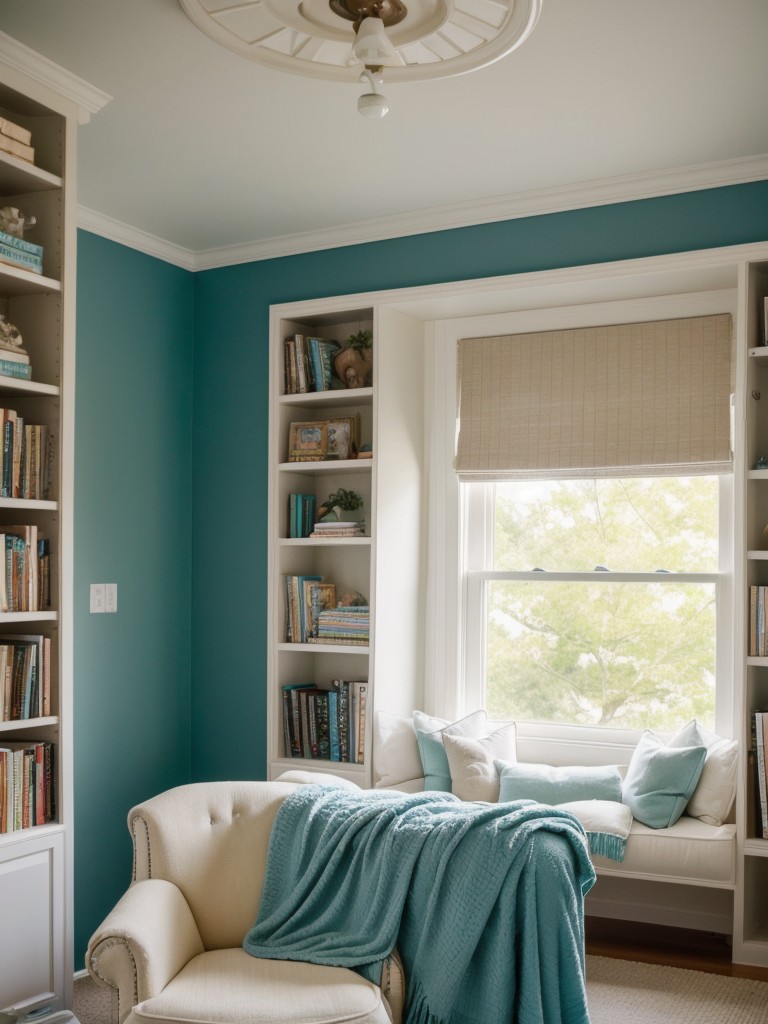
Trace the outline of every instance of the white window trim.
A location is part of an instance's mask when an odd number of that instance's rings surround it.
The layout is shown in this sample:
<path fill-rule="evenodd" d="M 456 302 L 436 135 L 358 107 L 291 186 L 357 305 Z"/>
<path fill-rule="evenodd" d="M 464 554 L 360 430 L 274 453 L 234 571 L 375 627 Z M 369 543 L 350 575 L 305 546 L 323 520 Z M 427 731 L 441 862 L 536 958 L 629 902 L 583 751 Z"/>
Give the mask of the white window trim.
<path fill-rule="evenodd" d="M 463 626 L 465 596 L 462 575 L 468 545 L 486 545 L 491 535 L 487 509 L 485 534 L 467 536 L 467 510 L 462 507 L 462 492 L 453 468 L 457 409 L 456 343 L 461 338 L 573 327 L 726 312 L 735 313 L 735 293 L 731 291 L 704 292 L 539 309 L 434 322 L 427 338 L 425 412 L 428 477 L 427 603 L 425 627 L 425 711 L 451 720 L 474 709 L 468 657 L 470 649 L 477 649 L 477 623 Z M 716 699 L 716 730 L 722 735 L 734 735 L 734 695 L 724 681 L 733 678 L 734 654 L 733 621 L 733 481 L 731 476 L 721 487 L 719 607 L 716 666 L 718 685 Z M 533 742 L 559 742 L 564 733 L 578 746 L 611 746 L 617 739 L 606 730 L 540 725 L 533 730 Z M 634 732 L 618 729 L 618 743 L 631 742 Z"/>

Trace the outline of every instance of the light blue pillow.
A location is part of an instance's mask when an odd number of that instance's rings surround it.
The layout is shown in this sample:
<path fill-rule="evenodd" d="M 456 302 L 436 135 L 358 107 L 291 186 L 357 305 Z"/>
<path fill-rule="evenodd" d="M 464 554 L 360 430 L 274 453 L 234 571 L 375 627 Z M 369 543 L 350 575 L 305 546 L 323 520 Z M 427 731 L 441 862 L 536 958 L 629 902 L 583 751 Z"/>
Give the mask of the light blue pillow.
<path fill-rule="evenodd" d="M 621 802 L 622 796 L 621 776 L 617 765 L 591 767 L 587 766 L 556 767 L 544 764 L 511 763 L 499 760 L 495 762 L 500 778 L 500 788 L 499 803 L 526 798 L 545 804 L 552 805 L 575 801 L 598 800 Z"/>
<path fill-rule="evenodd" d="M 435 718 L 417 710 L 412 716 L 425 780 L 424 791 L 452 792 L 451 774 L 447 756 L 443 743 L 443 733 L 477 738 L 487 734 L 487 715 L 484 709 L 473 713 L 461 720 L 451 723 Z"/>
<path fill-rule="evenodd" d="M 683 813 L 697 785 L 704 766 L 707 750 L 706 746 L 669 747 L 650 730 L 646 730 L 641 737 L 630 761 L 622 789 L 622 800 L 631 810 L 636 819 L 651 828 L 667 828 L 674 824 Z"/>

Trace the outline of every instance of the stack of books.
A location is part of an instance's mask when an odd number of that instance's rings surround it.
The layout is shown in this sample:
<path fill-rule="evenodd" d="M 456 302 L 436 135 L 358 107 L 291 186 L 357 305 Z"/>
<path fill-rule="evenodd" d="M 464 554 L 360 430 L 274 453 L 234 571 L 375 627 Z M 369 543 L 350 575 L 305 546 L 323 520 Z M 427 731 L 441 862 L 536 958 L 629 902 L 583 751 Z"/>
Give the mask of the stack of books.
<path fill-rule="evenodd" d="M 4 231 L 0 231 L 0 262 L 23 268 L 37 274 L 43 274 L 43 247 L 28 241 Z"/>
<path fill-rule="evenodd" d="M 768 632 L 766 620 L 766 594 L 768 587 L 754 585 L 749 587 L 750 595 L 750 609 L 749 646 L 748 653 L 750 657 L 766 657 L 768 653 Z"/>
<path fill-rule="evenodd" d="M 331 538 L 365 536 L 365 519 L 355 520 L 356 521 L 325 520 L 314 524 L 314 528 L 310 535 L 311 538 Z"/>
<path fill-rule="evenodd" d="M 317 616 L 315 628 L 312 636 L 308 637 L 306 642 L 313 644 L 331 644 L 367 646 L 369 642 L 370 624 L 370 606 L 339 606 L 320 611 Z"/>
<path fill-rule="evenodd" d="M 320 688 L 313 683 L 283 685 L 282 689 L 283 733 L 285 757 L 314 759 L 363 764 L 365 759 L 365 731 L 368 684 L 366 680 L 334 680 L 331 689 Z"/>
<path fill-rule="evenodd" d="M 55 766 L 53 746 L 50 742 L 23 741 L 6 744 L 0 748 L 0 833 L 8 833 L 49 822 L 55 819 Z"/>
<path fill-rule="evenodd" d="M 32 137 L 31 131 L 3 117 L 0 117 L 0 151 L 4 152 L 33 164 L 35 152 L 31 145 Z"/>

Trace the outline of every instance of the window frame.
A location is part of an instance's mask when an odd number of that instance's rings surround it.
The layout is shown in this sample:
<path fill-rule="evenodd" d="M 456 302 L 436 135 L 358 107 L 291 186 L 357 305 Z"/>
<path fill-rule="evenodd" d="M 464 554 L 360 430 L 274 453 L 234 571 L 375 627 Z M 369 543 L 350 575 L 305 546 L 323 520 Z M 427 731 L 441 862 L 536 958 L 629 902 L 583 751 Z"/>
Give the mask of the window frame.
<path fill-rule="evenodd" d="M 723 683 L 727 665 L 732 664 L 733 652 L 731 619 L 728 599 L 727 566 L 732 564 L 732 503 L 729 477 L 719 476 L 718 481 L 718 547 L 719 567 L 717 572 L 658 573 L 637 571 L 585 572 L 549 570 L 545 572 L 493 570 L 493 547 L 495 487 L 493 483 L 472 483 L 459 485 L 464 506 L 465 542 L 463 546 L 462 587 L 463 630 L 465 638 L 463 670 L 465 698 L 469 707 L 483 707 L 484 696 L 487 608 L 487 584 L 492 581 L 516 580 L 543 583 L 587 581 L 607 586 L 628 582 L 672 584 L 676 582 L 714 583 L 716 608 L 715 654 L 715 729 L 730 728 L 731 693 Z M 599 739 L 606 727 L 571 726 Z M 534 722 L 533 727 L 543 727 L 546 723 Z"/>
<path fill-rule="evenodd" d="M 475 709 L 470 649 L 476 646 L 476 633 L 467 617 L 468 593 L 464 575 L 468 559 L 477 560 L 477 550 L 489 544 L 492 510 L 480 515 L 468 503 L 453 467 L 457 416 L 457 372 L 456 345 L 460 338 L 659 318 L 727 312 L 735 314 L 735 295 L 728 290 L 527 309 L 431 322 L 426 337 L 425 424 L 428 508 L 424 707 L 428 712 L 451 720 Z M 735 656 L 733 579 L 734 575 L 734 474 L 721 478 L 719 531 L 719 591 L 716 672 L 716 729 L 721 736 L 733 736 L 736 721 L 734 677 Z M 600 763 L 615 750 L 634 745 L 640 731 L 541 723 L 517 729 L 528 752 L 546 760 L 548 745 L 580 754 L 581 763 Z M 478 522 L 479 529 L 468 528 Z"/>

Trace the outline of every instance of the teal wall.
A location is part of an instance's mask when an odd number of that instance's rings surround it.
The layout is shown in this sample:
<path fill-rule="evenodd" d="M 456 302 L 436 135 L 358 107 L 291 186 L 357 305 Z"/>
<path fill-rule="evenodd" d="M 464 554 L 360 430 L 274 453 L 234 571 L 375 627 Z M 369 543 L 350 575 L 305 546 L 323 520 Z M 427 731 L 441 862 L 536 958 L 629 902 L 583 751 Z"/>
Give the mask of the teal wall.
<path fill-rule="evenodd" d="M 127 810 L 143 797 L 190 779 L 190 586 L 192 358 L 194 275 L 82 231 L 78 238 L 78 310 L 76 375 L 74 741 L 76 936 L 76 968 L 81 967 L 88 937 L 131 880 L 131 847 L 126 822 Z M 118 582 L 118 614 L 89 613 L 89 583 Z"/>
<path fill-rule="evenodd" d="M 76 838 L 76 956 L 80 965 L 87 938 L 127 882 L 131 859 L 124 816 L 133 802 L 181 781 L 265 776 L 268 361 L 268 312 L 270 304 L 323 296 L 422 285 L 640 257 L 768 239 L 768 181 L 358 245 L 190 274 L 88 234 L 80 233 L 78 303 L 76 527 Z M 88 582 L 119 582 L 120 603 L 117 617 L 88 615 Z"/>

